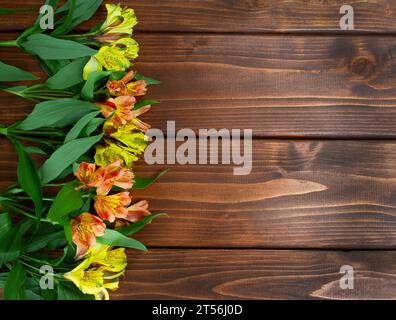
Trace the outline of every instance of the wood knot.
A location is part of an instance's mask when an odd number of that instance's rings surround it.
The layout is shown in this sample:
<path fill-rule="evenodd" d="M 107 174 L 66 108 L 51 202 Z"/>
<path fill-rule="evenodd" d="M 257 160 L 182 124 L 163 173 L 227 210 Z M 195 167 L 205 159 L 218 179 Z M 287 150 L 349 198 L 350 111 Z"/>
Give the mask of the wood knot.
<path fill-rule="evenodd" d="M 356 57 L 351 63 L 350 67 L 350 71 L 356 75 L 363 79 L 368 79 L 372 77 L 375 74 L 376 70 L 375 64 L 369 59 L 366 57 Z"/>

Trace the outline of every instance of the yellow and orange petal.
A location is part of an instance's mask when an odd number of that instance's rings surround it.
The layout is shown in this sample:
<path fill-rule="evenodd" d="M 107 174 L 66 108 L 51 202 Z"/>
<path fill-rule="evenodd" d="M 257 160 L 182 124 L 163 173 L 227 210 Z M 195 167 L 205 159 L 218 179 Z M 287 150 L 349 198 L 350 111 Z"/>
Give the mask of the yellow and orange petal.
<path fill-rule="evenodd" d="M 99 104 L 102 114 L 106 118 L 111 117 L 109 122 L 117 126 L 121 126 L 124 125 L 130 121 L 133 120 L 134 116 L 133 107 L 136 102 L 135 98 L 131 96 L 122 96 L 110 99 L 103 104 Z"/>
<path fill-rule="evenodd" d="M 121 162 L 119 160 L 115 162 L 108 165 L 103 166 L 99 169 L 104 177 L 104 180 L 102 184 L 98 186 L 97 191 L 97 195 L 107 195 L 114 185 L 125 190 L 131 189 L 134 183 L 134 175 L 132 171 L 124 168 L 121 166 Z"/>
<path fill-rule="evenodd" d="M 120 216 L 124 216 L 128 213 L 128 209 L 125 207 L 130 206 L 131 200 L 129 192 L 121 192 L 117 194 L 111 195 L 98 195 L 95 204 L 95 208 L 100 217 L 105 220 L 110 222 L 114 222 L 116 218 Z"/>
<path fill-rule="evenodd" d="M 83 184 L 84 185 L 79 188 L 84 187 L 88 189 L 93 187 L 97 187 L 103 182 L 104 178 L 104 176 L 100 173 L 101 172 L 96 170 L 96 166 L 95 163 L 93 163 L 81 162 L 79 166 L 77 171 L 75 175 Z"/>
<path fill-rule="evenodd" d="M 124 219 L 129 221 L 132 222 L 136 222 L 141 220 L 150 215 L 151 215 L 150 211 L 148 210 L 149 204 L 147 200 L 143 200 L 136 203 L 129 207 L 128 208 L 128 212 Z"/>
<path fill-rule="evenodd" d="M 106 226 L 100 218 L 93 215 L 89 213 L 83 213 L 71 220 L 72 232 L 72 241 L 76 244 L 77 248 L 77 257 L 81 257 L 87 252 L 89 248 L 94 246 L 96 243 L 96 237 L 103 236 L 105 232 Z"/>

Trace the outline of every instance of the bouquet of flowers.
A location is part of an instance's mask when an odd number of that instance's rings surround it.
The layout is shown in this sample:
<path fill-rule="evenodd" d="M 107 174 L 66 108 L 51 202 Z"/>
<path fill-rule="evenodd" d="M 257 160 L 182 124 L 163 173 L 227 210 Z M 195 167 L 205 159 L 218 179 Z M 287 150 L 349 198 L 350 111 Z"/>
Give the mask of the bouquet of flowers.
<path fill-rule="evenodd" d="M 24 119 L 10 126 L 0 125 L 0 134 L 12 141 L 18 155 L 17 182 L 0 192 L 0 284 L 5 299 L 109 299 L 108 290 L 116 290 L 127 265 L 125 248 L 147 251 L 145 245 L 130 237 L 163 213 L 150 213 L 147 200 L 134 201 L 131 195 L 134 189 L 145 188 L 157 180 L 163 173 L 151 179 L 136 177 L 132 170 L 134 163 L 144 151 L 148 143 L 147 130 L 151 127 L 138 118 L 158 102 L 143 99 L 150 85 L 160 84 L 155 80 L 142 75 L 133 70 L 133 61 L 138 57 L 139 46 L 132 36 L 137 20 L 133 9 L 123 7 L 119 4 L 106 4 L 107 19 L 86 33 L 74 32 L 76 26 L 91 18 L 102 4 L 100 0 L 69 0 L 60 5 L 60 0 L 47 0 L 46 5 L 54 10 L 54 26 L 46 30 L 41 27 L 46 11 L 41 13 L 32 27 L 24 31 L 15 41 L 0 41 L 0 46 L 15 46 L 37 58 L 48 77 L 44 82 L 26 86 L 13 86 L 0 85 L 1 89 L 37 103 L 31 113 Z M 33 74 L 7 64 L 0 62 L 0 82 L 38 80 Z M 44 159 L 39 164 L 32 159 L 32 153 Z M 8 13 L 12 10 L 0 9 L 0 13 Z"/>

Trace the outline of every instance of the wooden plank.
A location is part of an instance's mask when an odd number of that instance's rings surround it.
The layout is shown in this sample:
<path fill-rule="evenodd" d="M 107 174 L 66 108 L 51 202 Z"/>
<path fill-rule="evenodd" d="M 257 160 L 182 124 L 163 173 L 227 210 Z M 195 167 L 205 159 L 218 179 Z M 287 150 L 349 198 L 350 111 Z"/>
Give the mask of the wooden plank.
<path fill-rule="evenodd" d="M 151 88 L 149 97 L 163 102 L 143 118 L 157 128 L 166 129 L 166 120 L 175 120 L 177 128 L 191 128 L 195 130 L 202 128 L 252 128 L 255 137 L 299 137 L 396 138 L 396 80 L 394 74 L 396 40 L 389 37 L 355 36 L 320 36 L 309 38 L 299 36 L 177 35 L 146 35 L 137 36 L 141 46 L 141 57 L 137 60 L 136 67 L 140 72 L 162 80 L 162 85 Z M 12 115 L 4 107 L 0 114 L 0 120 L 11 122 L 21 119 L 31 107 L 31 103 L 1 94 L 0 105 L 13 105 Z M 41 75 L 39 66 L 32 59 L 13 48 L 1 48 L 0 59 Z"/>
<path fill-rule="evenodd" d="M 396 191 L 396 142 L 378 141 L 309 141 L 255 140 L 253 144 L 253 170 L 249 176 L 234 176 L 232 165 L 158 165 L 150 166 L 141 162 L 134 168 L 138 176 L 149 177 L 168 167 L 171 171 L 150 188 L 132 193 L 136 200 L 149 199 L 152 212 L 165 211 L 169 213 L 169 217 L 160 217 L 136 237 L 152 247 L 202 247 L 277 248 L 388 249 L 394 249 L 396 245 L 396 201 L 394 195 Z M 17 159 L 10 145 L 1 139 L 2 156 L 0 162 L 1 187 L 15 181 Z"/>
<path fill-rule="evenodd" d="M 117 292 L 112 294 L 112 299 L 268 299 L 395 299 L 396 281 L 396 251 L 378 251 L 374 252 L 360 251 L 355 252 L 325 251 L 221 250 L 152 250 L 147 254 L 128 251 L 129 265 Z M 344 274 L 340 274 L 340 267 L 347 264 L 354 268 L 354 289 L 340 289 L 340 279 Z"/>
<path fill-rule="evenodd" d="M 284 32 L 340 32 L 339 21 L 342 16 L 339 12 L 341 7 L 346 3 L 353 6 L 355 13 L 355 30 L 350 32 L 359 32 L 390 33 L 396 31 L 396 23 L 394 18 L 396 10 L 396 3 L 392 0 L 371 0 L 367 1 L 355 0 L 345 1 L 301 0 L 278 0 L 256 1 L 235 0 L 231 1 L 225 0 L 148 0 L 142 1 L 124 0 L 121 2 L 135 9 L 140 22 L 136 30 L 140 31 L 211 32 Z M 18 14 L 9 18 L 5 17 L 0 20 L 0 30 L 13 30 L 27 28 L 34 22 L 36 15 L 29 12 Z M 24 0 L 23 8 L 38 8 L 45 1 L 39 0 Z M 20 4 L 10 0 L 0 0 L 0 7 L 21 8 Z M 83 27 L 87 28 L 105 19 L 105 14 L 99 14 L 89 23 Z"/>

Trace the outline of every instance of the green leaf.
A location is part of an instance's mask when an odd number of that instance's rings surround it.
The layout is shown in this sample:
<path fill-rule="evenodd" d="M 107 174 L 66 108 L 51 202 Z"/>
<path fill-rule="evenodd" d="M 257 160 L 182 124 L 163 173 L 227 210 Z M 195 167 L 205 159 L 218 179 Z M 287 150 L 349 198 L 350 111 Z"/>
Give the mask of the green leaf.
<path fill-rule="evenodd" d="M 68 183 L 60 190 L 55 199 L 49 211 L 47 218 L 53 221 L 57 221 L 65 216 L 70 213 L 82 207 L 84 203 L 82 196 L 82 192 L 75 189 L 81 184 L 76 180 Z"/>
<path fill-rule="evenodd" d="M 17 12 L 19 11 L 15 9 L 1 8 L 0 9 L 0 14 L 13 14 Z"/>
<path fill-rule="evenodd" d="M 125 235 L 126 236 L 128 236 L 136 233 L 143 229 L 144 227 L 156 218 L 162 216 L 167 216 L 167 214 L 165 213 L 157 213 L 146 217 L 143 219 L 124 228 L 117 229 L 117 231 Z"/>
<path fill-rule="evenodd" d="M 0 61 L 0 81 L 4 82 L 5 81 L 15 81 L 32 80 L 36 80 L 39 78 L 34 75 L 30 73 L 18 68 L 4 63 Z"/>
<path fill-rule="evenodd" d="M 102 2 L 102 0 L 76 0 L 75 10 L 73 12 L 73 22 L 71 26 L 72 27 L 74 27 L 89 19 L 93 16 L 100 6 Z M 69 0 L 66 4 L 57 10 L 57 13 L 61 13 L 70 9 L 71 5 Z M 63 18 L 58 22 L 63 23 L 64 18 Z"/>
<path fill-rule="evenodd" d="M 98 129 L 98 127 L 102 125 L 106 120 L 107 119 L 101 118 L 95 118 L 91 120 L 81 132 L 80 136 L 82 137 L 86 137 L 89 136 Z"/>
<path fill-rule="evenodd" d="M 133 186 L 133 189 L 143 189 L 149 186 L 154 183 L 160 178 L 168 172 L 170 170 L 165 170 L 161 172 L 156 176 L 152 178 L 139 178 L 137 177 L 133 180 L 135 180 L 135 182 Z"/>
<path fill-rule="evenodd" d="M 15 146 L 18 156 L 18 168 L 17 172 L 18 180 L 22 188 L 25 192 L 32 200 L 34 204 L 36 216 L 39 221 L 43 205 L 42 200 L 42 187 L 36 165 L 33 161 L 29 156 L 22 145 L 18 142 L 14 140 L 13 142 Z"/>
<path fill-rule="evenodd" d="M 89 101 L 93 100 L 94 96 L 95 87 L 96 83 L 104 78 L 109 76 L 112 73 L 109 71 L 96 71 L 91 73 L 90 73 L 86 82 L 81 92 L 81 98 L 82 96 L 85 100 L 89 100 Z"/>
<path fill-rule="evenodd" d="M 71 30 L 73 23 L 73 15 L 75 11 L 76 1 L 77 0 L 71 0 L 66 2 L 69 5 L 68 12 L 64 19 L 61 20 L 64 20 L 61 25 L 58 27 L 56 29 L 52 34 L 52 35 L 57 36 L 64 34 Z"/>
<path fill-rule="evenodd" d="M 133 109 L 136 110 L 137 110 L 147 105 L 155 105 L 161 103 L 155 100 L 144 100 L 142 101 L 141 101 L 135 104 Z"/>
<path fill-rule="evenodd" d="M 59 282 L 59 283 L 57 287 L 57 299 L 60 300 L 93 300 L 93 296 L 84 294 L 72 283 L 70 282 L 63 282 Z"/>
<path fill-rule="evenodd" d="M 62 99 L 58 100 L 48 101 L 37 104 L 33 111 L 19 126 L 20 129 L 25 130 L 31 130 L 38 129 L 43 127 L 58 128 L 64 127 L 75 123 L 82 117 L 90 112 L 97 111 L 98 107 L 92 103 L 75 99 Z"/>
<path fill-rule="evenodd" d="M 57 240 L 63 240 L 65 239 L 65 235 L 63 230 L 58 231 L 50 233 L 51 234 L 46 234 L 35 238 L 30 242 L 29 243 L 26 248 L 25 247 L 26 252 L 33 252 L 41 249 L 46 247 L 50 242 Z"/>
<path fill-rule="evenodd" d="M 78 121 L 71 130 L 70 130 L 65 138 L 65 143 L 66 143 L 79 137 L 79 136 L 82 131 L 89 123 L 89 122 L 99 114 L 100 114 L 100 111 L 95 111 L 97 112 L 92 112 L 88 114 L 87 114 Z"/>
<path fill-rule="evenodd" d="M 147 249 L 144 244 L 135 239 L 130 238 L 115 230 L 110 229 L 106 229 L 105 235 L 101 237 L 98 237 L 97 240 L 101 243 L 113 246 L 130 248 L 139 250 L 143 251 L 147 251 Z"/>
<path fill-rule="evenodd" d="M 4 300 L 23 300 L 25 297 L 24 291 L 24 287 L 26 279 L 26 270 L 18 260 L 14 264 L 11 270 L 8 275 L 4 288 Z"/>
<path fill-rule="evenodd" d="M 38 59 L 40 62 L 41 66 L 48 76 L 53 76 L 63 68 L 70 64 L 70 60 L 69 59 L 59 60 L 45 60 L 38 58 Z"/>
<path fill-rule="evenodd" d="M 29 154 L 36 154 L 47 155 L 47 154 L 44 150 L 39 147 L 33 146 L 28 146 L 24 147 L 25 151 Z"/>
<path fill-rule="evenodd" d="M 7 278 L 9 273 L 8 272 L 6 273 L 0 273 L 0 288 L 4 288 Z"/>
<path fill-rule="evenodd" d="M 28 37 L 26 42 L 22 46 L 28 53 L 36 55 L 45 60 L 52 60 L 73 59 L 91 56 L 95 55 L 97 51 L 90 48 L 74 41 L 59 39 L 43 34 L 33 34 Z"/>
<path fill-rule="evenodd" d="M 1 241 L 3 236 L 11 229 L 12 225 L 12 223 L 10 215 L 7 213 L 1 213 L 0 216 L 0 243 Z"/>
<path fill-rule="evenodd" d="M 75 162 L 94 145 L 101 140 L 103 136 L 102 134 L 91 137 L 83 138 L 74 140 L 67 143 L 63 145 L 53 153 L 49 159 L 44 163 L 40 170 L 41 173 L 42 183 L 46 184 L 55 179 L 67 168 Z"/>
<path fill-rule="evenodd" d="M 56 89 L 60 90 L 69 88 L 82 82 L 83 80 L 83 69 L 90 58 L 84 57 L 75 60 L 61 69 L 54 75 L 48 79 L 45 83 L 46 86 L 51 89 Z"/>
<path fill-rule="evenodd" d="M 140 74 L 136 74 L 134 78 L 136 80 L 142 80 L 146 81 L 147 85 L 154 85 L 161 84 L 161 82 L 157 80 L 144 76 Z"/>
<path fill-rule="evenodd" d="M 12 261 L 19 257 L 23 244 L 23 237 L 26 232 L 30 229 L 34 222 L 32 219 L 25 219 L 20 222 L 14 227 L 1 237 L 0 246 L 0 269 L 4 262 Z"/>

